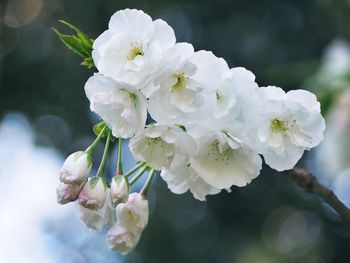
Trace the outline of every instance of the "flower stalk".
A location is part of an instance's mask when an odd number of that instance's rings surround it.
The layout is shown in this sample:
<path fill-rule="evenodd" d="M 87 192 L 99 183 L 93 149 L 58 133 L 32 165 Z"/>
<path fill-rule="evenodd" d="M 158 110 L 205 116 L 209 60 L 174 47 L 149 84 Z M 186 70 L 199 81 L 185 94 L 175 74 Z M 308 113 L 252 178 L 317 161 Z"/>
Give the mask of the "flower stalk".
<path fill-rule="evenodd" d="M 124 174 L 125 177 L 128 177 L 138 170 L 147 163 L 143 162 L 140 162 L 140 163 L 136 165 L 131 169 Z"/>
<path fill-rule="evenodd" d="M 121 175 L 123 174 L 122 157 L 122 143 L 123 139 L 121 138 L 119 138 L 118 141 L 118 152 L 117 169 L 116 173 L 117 175 Z"/>
<path fill-rule="evenodd" d="M 105 133 L 108 128 L 107 126 L 108 125 L 104 126 L 95 140 L 95 141 L 84 151 L 90 155 L 96 150 L 96 148 L 100 141 L 103 137 Z"/>
<path fill-rule="evenodd" d="M 106 161 L 108 153 L 111 137 L 111 133 L 109 130 L 107 137 L 105 145 L 105 147 L 102 158 L 100 165 L 97 172 L 97 176 L 102 177 L 103 177 L 105 166 Z"/>
<path fill-rule="evenodd" d="M 151 184 L 151 183 L 156 171 L 153 169 L 152 169 L 149 174 L 149 175 L 145 184 L 141 190 L 140 193 L 141 195 L 146 196 L 149 188 Z"/>
<path fill-rule="evenodd" d="M 140 171 L 129 181 L 129 184 L 132 185 L 144 174 L 148 167 L 145 163 L 144 165 Z"/>

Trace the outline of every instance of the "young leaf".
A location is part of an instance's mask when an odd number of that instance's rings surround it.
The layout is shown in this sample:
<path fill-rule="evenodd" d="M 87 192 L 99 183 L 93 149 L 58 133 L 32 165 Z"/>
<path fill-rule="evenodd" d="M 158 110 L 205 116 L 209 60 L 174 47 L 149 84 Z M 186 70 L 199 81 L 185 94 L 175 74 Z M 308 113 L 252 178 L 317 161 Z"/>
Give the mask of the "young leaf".
<path fill-rule="evenodd" d="M 52 29 L 64 44 L 71 50 L 75 53 L 83 58 L 81 65 L 83 65 L 89 68 L 95 67 L 94 66 L 94 65 L 91 53 L 92 53 L 92 50 L 93 40 L 89 39 L 81 30 L 69 23 L 65 21 L 61 20 L 58 21 L 62 23 L 75 31 L 76 34 L 71 35 L 67 35 L 63 34 L 57 30 L 58 29 L 52 28 Z"/>

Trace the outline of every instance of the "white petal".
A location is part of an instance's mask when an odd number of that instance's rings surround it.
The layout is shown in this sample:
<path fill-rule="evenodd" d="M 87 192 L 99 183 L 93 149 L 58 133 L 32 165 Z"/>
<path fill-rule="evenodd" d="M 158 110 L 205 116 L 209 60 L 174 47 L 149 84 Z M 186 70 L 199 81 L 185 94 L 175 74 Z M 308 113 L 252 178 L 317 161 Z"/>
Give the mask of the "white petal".
<path fill-rule="evenodd" d="M 158 19 L 154 21 L 155 33 L 153 40 L 154 41 L 158 42 L 162 48 L 166 49 L 170 48 L 175 45 L 176 40 L 174 31 L 166 22 L 161 19 Z"/>
<path fill-rule="evenodd" d="M 109 28 L 113 35 L 120 35 L 124 33 L 132 32 L 136 35 L 140 36 L 140 38 L 146 38 L 150 36 L 154 33 L 154 29 L 153 22 L 151 17 L 140 10 L 132 9 L 125 9 L 116 12 L 111 18 L 109 22 Z"/>
<path fill-rule="evenodd" d="M 285 153 L 276 154 L 274 151 L 270 150 L 266 150 L 266 151 L 262 153 L 264 157 L 265 162 L 272 168 L 278 171 L 283 171 L 288 170 L 294 168 L 294 167 L 303 154 L 303 148 L 298 151 L 293 153 L 283 152 Z"/>
<path fill-rule="evenodd" d="M 192 63 L 196 65 L 198 69 L 195 74 L 194 79 L 200 83 L 208 90 L 215 90 L 220 87 L 222 80 L 223 76 L 229 73 L 229 68 L 225 60 L 221 58 L 216 57 L 212 52 L 202 50 L 197 52 L 189 59 Z"/>

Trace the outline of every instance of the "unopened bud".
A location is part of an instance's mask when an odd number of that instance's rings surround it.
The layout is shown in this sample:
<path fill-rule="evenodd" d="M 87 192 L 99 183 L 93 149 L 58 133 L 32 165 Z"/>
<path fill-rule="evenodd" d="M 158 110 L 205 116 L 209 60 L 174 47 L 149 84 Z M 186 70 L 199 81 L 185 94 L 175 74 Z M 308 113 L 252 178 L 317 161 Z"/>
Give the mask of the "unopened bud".
<path fill-rule="evenodd" d="M 108 187 L 104 179 L 100 177 L 94 177 L 89 179 L 89 180 L 84 186 L 82 190 L 79 195 L 79 203 L 83 206 L 87 208 L 92 210 L 96 210 L 102 208 L 106 199 L 107 195 L 107 187 Z"/>
<path fill-rule="evenodd" d="M 60 178 L 61 182 L 68 184 L 75 184 L 80 185 L 81 183 L 86 181 L 89 175 L 91 169 L 92 163 L 91 156 L 88 154 L 82 151 L 78 151 L 70 155 L 65 161 L 61 169 L 60 174 Z"/>
<path fill-rule="evenodd" d="M 128 198 L 129 192 L 129 184 L 127 180 L 124 176 L 120 175 L 113 177 L 111 183 L 111 192 L 112 200 L 113 204 L 117 204 L 126 202 Z"/>

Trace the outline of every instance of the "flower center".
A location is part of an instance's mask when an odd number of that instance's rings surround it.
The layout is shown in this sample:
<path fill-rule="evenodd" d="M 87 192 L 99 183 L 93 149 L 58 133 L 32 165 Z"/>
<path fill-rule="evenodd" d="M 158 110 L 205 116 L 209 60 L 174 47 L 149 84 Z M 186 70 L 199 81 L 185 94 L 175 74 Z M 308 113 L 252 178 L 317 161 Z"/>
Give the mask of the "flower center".
<path fill-rule="evenodd" d="M 227 144 L 225 148 L 221 153 L 219 146 L 219 142 L 220 141 L 216 140 L 211 144 L 210 151 L 206 154 L 209 156 L 210 156 L 216 160 L 214 161 L 220 162 L 225 165 L 228 166 L 230 162 L 233 157 L 233 151 Z"/>
<path fill-rule="evenodd" d="M 159 137 L 155 138 L 148 138 L 147 145 L 150 145 L 148 146 L 153 145 L 159 143 L 161 144 L 161 147 L 164 147 L 164 141 Z"/>
<path fill-rule="evenodd" d="M 217 90 L 216 93 L 216 97 L 217 101 L 221 100 L 222 98 L 222 93 L 221 95 L 220 91 Z"/>
<path fill-rule="evenodd" d="M 138 55 L 143 56 L 144 54 L 143 49 L 142 51 L 141 47 L 137 46 L 136 44 L 132 44 L 133 47 L 132 48 L 129 53 L 128 58 L 130 60 L 134 60 Z"/>
<path fill-rule="evenodd" d="M 174 76 L 177 80 L 176 84 L 173 85 L 171 89 L 172 92 L 177 91 L 178 91 L 184 88 L 186 83 L 186 78 L 184 74 L 185 73 L 178 73 L 180 74 L 175 74 Z"/>
<path fill-rule="evenodd" d="M 272 132 L 278 133 L 285 132 L 288 130 L 288 121 L 282 121 L 277 119 L 273 119 L 271 122 L 271 128 Z"/>

